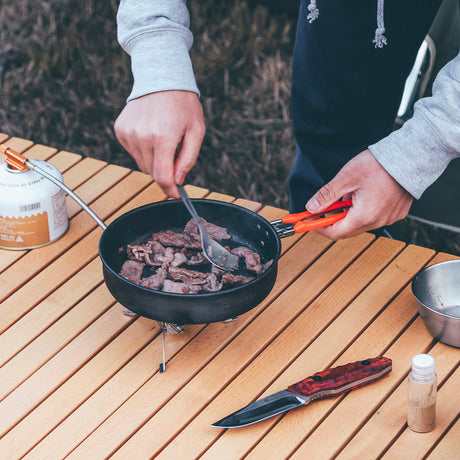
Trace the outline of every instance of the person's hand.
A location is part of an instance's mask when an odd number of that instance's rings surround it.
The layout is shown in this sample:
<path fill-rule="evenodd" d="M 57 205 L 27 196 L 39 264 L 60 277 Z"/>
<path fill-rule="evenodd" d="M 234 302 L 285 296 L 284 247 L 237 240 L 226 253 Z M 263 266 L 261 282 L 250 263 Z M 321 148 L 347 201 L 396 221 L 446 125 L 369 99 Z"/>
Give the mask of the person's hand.
<path fill-rule="evenodd" d="M 205 132 L 202 106 L 196 93 L 185 91 L 165 91 L 150 94 L 129 101 L 116 120 L 114 125 L 115 133 L 119 141 L 132 156 L 141 170 L 151 175 L 169 197 L 180 198 L 175 184 L 183 184 L 186 175 L 192 168 L 196 162 Z"/>
<path fill-rule="evenodd" d="M 310 199 L 306 205 L 307 210 L 311 212 L 321 211 L 341 198 L 351 199 L 353 203 L 345 218 L 330 226 L 318 229 L 319 233 L 333 240 L 354 236 L 367 231 L 391 224 L 406 217 L 414 198 L 392 178 L 374 157 L 369 150 L 365 150 L 348 162 L 330 182 L 325 185 Z"/>

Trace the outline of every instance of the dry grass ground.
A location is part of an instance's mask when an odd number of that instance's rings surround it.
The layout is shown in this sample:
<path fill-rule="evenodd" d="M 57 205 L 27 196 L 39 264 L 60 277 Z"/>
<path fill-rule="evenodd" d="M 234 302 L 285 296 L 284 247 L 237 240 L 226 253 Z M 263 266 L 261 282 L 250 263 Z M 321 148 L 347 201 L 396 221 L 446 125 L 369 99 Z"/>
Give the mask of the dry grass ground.
<path fill-rule="evenodd" d="M 189 182 L 223 192 L 286 208 L 288 204 L 287 179 L 293 159 L 294 144 L 290 111 L 290 70 L 297 9 L 294 2 L 287 8 L 278 1 L 245 1 L 204 0 L 189 3 L 195 42 L 192 51 L 195 71 L 200 88 L 207 126 L 207 132 L 198 163 L 188 178 Z M 42 143 L 134 168 L 135 164 L 118 143 L 113 133 L 113 123 L 130 91 L 131 79 L 129 60 L 117 44 L 115 18 L 118 2 L 114 0 L 101 1 L 91 0 L 0 0 L 0 131 Z M 460 254 L 460 237 L 450 232 L 437 231 L 417 223 L 404 221 L 397 228 L 398 238 L 438 249 Z"/>

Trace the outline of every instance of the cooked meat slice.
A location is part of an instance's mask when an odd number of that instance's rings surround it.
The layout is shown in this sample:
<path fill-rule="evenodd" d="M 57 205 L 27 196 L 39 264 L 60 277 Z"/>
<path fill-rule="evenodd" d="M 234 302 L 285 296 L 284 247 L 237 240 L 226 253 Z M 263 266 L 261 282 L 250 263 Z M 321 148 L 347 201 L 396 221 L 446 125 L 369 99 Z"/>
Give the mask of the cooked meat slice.
<path fill-rule="evenodd" d="M 244 258 L 244 260 L 247 270 L 254 272 L 258 275 L 264 272 L 264 268 L 262 264 L 261 265 L 260 257 L 257 253 L 246 247 L 241 246 L 231 250 L 231 253 L 238 257 Z"/>
<path fill-rule="evenodd" d="M 144 246 L 149 250 L 144 253 L 144 259 L 145 263 L 151 266 L 161 266 L 162 262 L 158 260 L 158 256 L 164 255 L 165 251 L 165 247 L 160 244 L 159 242 L 150 240 Z"/>
<path fill-rule="evenodd" d="M 171 266 L 176 267 L 188 262 L 187 258 L 185 254 L 180 252 L 175 252 L 173 261 L 171 262 Z"/>
<path fill-rule="evenodd" d="M 169 276 L 174 280 L 178 281 L 182 281 L 186 283 L 199 284 L 205 284 L 206 282 L 207 273 L 199 272 L 201 271 L 189 270 L 181 267 L 177 267 L 169 266 Z"/>
<path fill-rule="evenodd" d="M 156 259 L 161 262 L 163 267 L 166 267 L 170 265 L 174 259 L 175 255 L 175 250 L 171 247 L 166 247 L 164 255 L 158 255 Z"/>
<path fill-rule="evenodd" d="M 152 240 L 160 242 L 163 246 L 182 247 L 196 249 L 201 249 L 201 242 L 199 239 L 195 239 L 191 236 L 187 234 L 183 233 L 174 232 L 174 231 L 167 230 L 165 231 L 156 233 L 152 235 Z"/>
<path fill-rule="evenodd" d="M 163 292 L 180 293 L 197 293 L 201 291 L 201 286 L 195 285 L 191 285 L 181 282 L 177 282 L 165 279 L 163 285 Z"/>
<path fill-rule="evenodd" d="M 246 283 L 254 279 L 256 277 L 249 277 L 241 275 L 237 275 L 227 272 L 222 275 L 222 282 L 223 284 L 238 285 Z"/>
<path fill-rule="evenodd" d="M 158 268 L 154 274 L 148 277 L 142 279 L 140 283 L 142 286 L 150 288 L 150 289 L 161 290 L 163 286 L 163 284 L 167 276 L 167 271 L 163 268 Z"/>
<path fill-rule="evenodd" d="M 142 262 L 145 260 L 145 256 L 146 254 L 150 254 L 152 252 L 150 247 L 146 245 L 127 245 L 127 255 L 128 259 L 135 260 Z"/>
<path fill-rule="evenodd" d="M 147 243 L 147 244 L 151 249 L 153 254 L 159 254 L 163 255 L 165 251 L 165 247 L 158 241 L 157 241 L 150 239 Z"/>
<path fill-rule="evenodd" d="M 157 244 L 156 251 L 149 254 L 146 253 L 144 259 L 147 264 L 153 266 L 168 266 L 174 261 L 175 257 L 175 250 L 171 247 L 163 247 L 160 243 L 156 242 Z"/>
<path fill-rule="evenodd" d="M 201 218 L 202 221 L 206 230 L 211 237 L 212 238 L 218 240 L 226 240 L 231 239 L 231 237 L 227 230 L 227 229 L 208 222 L 203 218 Z M 200 240 L 199 230 L 196 223 L 194 219 L 191 219 L 186 225 L 184 229 L 184 233 L 190 235 L 195 239 Z"/>
<path fill-rule="evenodd" d="M 202 265 L 210 262 L 208 262 L 208 261 L 201 251 L 187 257 L 187 262 L 185 262 L 189 265 Z"/>
<path fill-rule="evenodd" d="M 144 269 L 145 264 L 141 262 L 133 260 L 126 260 L 123 264 L 120 271 L 120 275 L 132 282 L 139 284 L 142 277 L 143 267 Z"/>
<path fill-rule="evenodd" d="M 145 254 L 144 259 L 146 263 L 147 264 L 151 266 L 161 266 L 162 264 L 163 263 L 158 260 L 158 254 Z"/>
<path fill-rule="evenodd" d="M 202 287 L 203 291 L 210 292 L 216 292 L 221 290 L 223 286 L 223 285 L 222 281 L 218 282 L 216 275 L 212 273 L 208 273 L 206 277 L 206 282 Z"/>

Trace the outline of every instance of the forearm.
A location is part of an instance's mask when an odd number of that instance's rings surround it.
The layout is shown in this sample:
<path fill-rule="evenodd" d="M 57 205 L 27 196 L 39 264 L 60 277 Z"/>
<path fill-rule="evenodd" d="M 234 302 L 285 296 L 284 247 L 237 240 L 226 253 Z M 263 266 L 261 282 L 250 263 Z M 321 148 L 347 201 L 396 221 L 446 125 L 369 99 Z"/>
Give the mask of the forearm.
<path fill-rule="evenodd" d="M 415 104 L 413 117 L 404 124 L 400 129 L 373 145 L 369 148 L 373 155 L 391 176 L 415 198 L 419 198 L 422 194 L 442 173 L 452 159 L 460 156 L 460 54 L 447 64 L 439 73 L 433 85 L 433 96 L 422 99 Z"/>
<path fill-rule="evenodd" d="M 136 98 L 150 93 L 169 90 L 178 90 L 191 91 L 199 94 L 194 75 L 189 53 L 194 39 L 189 28 L 189 15 L 185 0 L 121 0 L 117 16 L 118 34 L 118 39 L 121 46 L 131 56 L 131 64 L 134 81 L 133 88 L 128 100 Z"/>

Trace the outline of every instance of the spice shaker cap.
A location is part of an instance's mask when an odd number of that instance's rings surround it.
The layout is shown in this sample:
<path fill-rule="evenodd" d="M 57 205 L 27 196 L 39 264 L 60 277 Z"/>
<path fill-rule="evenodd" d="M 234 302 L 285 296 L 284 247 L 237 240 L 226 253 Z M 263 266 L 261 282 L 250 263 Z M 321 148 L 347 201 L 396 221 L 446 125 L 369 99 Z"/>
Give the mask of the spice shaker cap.
<path fill-rule="evenodd" d="M 426 377 L 433 374 L 435 370 L 435 362 L 434 358 L 430 355 L 426 354 L 416 354 L 412 359 L 412 372 L 414 376 L 421 377 Z"/>

